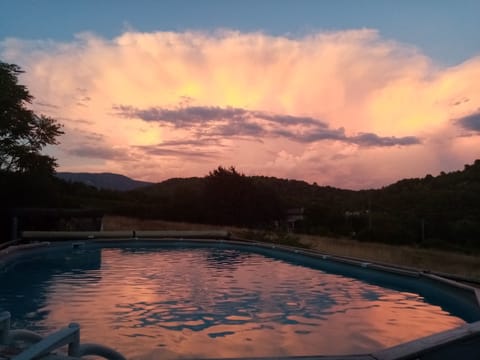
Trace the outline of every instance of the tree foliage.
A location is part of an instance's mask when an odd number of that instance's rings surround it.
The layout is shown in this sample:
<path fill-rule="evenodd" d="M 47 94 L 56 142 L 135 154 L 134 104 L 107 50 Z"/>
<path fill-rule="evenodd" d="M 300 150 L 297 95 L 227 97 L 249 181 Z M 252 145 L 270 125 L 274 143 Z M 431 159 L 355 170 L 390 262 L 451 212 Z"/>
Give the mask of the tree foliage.
<path fill-rule="evenodd" d="M 102 209 L 108 213 L 145 218 L 154 218 L 173 221 L 243 226 L 259 229 L 285 225 L 287 210 L 294 208 L 304 208 L 304 219 L 295 224 L 295 231 L 301 233 L 348 237 L 361 241 L 371 241 L 439 248 L 457 251 L 480 252 L 480 159 L 470 165 L 466 165 L 464 170 L 416 179 L 406 179 L 381 189 L 355 191 L 312 185 L 302 181 L 260 176 L 247 176 L 239 172 L 233 167 L 218 167 L 202 178 L 172 179 L 128 192 L 115 192 L 100 190 L 80 184 L 66 184 L 55 193 L 59 196 L 58 203 L 72 207 L 92 207 Z"/>
<path fill-rule="evenodd" d="M 208 222 L 226 224 L 235 224 L 249 226 L 265 225 L 281 217 L 282 210 L 279 204 L 279 199 L 275 192 L 270 188 L 265 187 L 258 183 L 254 182 L 252 178 L 238 172 L 234 167 L 226 168 L 221 166 L 210 172 L 205 179 L 205 189 L 204 193 Z"/>
<path fill-rule="evenodd" d="M 0 171 L 15 173 L 28 173 L 32 172 L 53 173 L 56 163 L 54 158 L 40 153 L 45 146 L 57 144 L 57 137 L 62 134 L 61 125 L 51 118 L 43 115 L 37 115 L 27 106 L 32 103 L 33 98 L 26 87 L 18 83 L 18 76 L 23 72 L 17 65 L 0 62 Z"/>

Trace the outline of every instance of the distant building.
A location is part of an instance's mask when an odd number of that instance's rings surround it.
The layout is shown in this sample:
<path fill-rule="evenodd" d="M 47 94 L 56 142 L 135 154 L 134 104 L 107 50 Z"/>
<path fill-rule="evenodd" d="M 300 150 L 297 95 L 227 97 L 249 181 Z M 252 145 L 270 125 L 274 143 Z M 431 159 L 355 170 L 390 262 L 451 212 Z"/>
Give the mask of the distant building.
<path fill-rule="evenodd" d="M 299 221 L 302 221 L 304 218 L 304 209 L 303 207 L 301 208 L 292 208 L 287 210 L 287 230 L 293 232 L 295 228 L 295 224 Z"/>
<path fill-rule="evenodd" d="M 349 218 L 350 217 L 359 217 L 364 216 L 369 214 L 369 210 L 361 210 L 359 211 L 345 211 L 345 217 Z"/>

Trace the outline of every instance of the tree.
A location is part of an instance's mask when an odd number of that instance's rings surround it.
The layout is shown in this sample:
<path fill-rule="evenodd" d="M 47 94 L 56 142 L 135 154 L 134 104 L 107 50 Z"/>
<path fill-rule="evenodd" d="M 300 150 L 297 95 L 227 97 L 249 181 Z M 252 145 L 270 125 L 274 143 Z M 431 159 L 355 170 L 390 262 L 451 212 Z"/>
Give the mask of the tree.
<path fill-rule="evenodd" d="M 43 172 L 53 173 L 56 166 L 56 159 L 40 153 L 45 146 L 58 144 L 56 138 L 63 133 L 61 126 L 52 118 L 42 115 L 37 115 L 26 106 L 32 102 L 33 98 L 26 87 L 18 83 L 18 76 L 23 72 L 18 65 L 5 63 L 0 61 L 0 172 L 19 173 Z"/>
<path fill-rule="evenodd" d="M 226 168 L 220 166 L 211 172 L 206 176 L 205 193 L 205 202 L 207 209 L 207 215 L 208 221 L 215 223 L 235 225 L 250 226 L 264 225 L 281 218 L 281 211 L 277 194 L 269 188 L 255 182 L 250 178 L 238 172 L 233 166 Z"/>

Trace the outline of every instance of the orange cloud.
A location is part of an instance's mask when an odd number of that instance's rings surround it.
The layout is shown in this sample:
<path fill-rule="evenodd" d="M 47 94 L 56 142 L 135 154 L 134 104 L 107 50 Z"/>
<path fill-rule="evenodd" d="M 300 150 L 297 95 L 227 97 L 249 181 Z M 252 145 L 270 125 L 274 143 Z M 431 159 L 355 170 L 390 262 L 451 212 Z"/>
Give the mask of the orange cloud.
<path fill-rule="evenodd" d="M 229 31 L 176 33 L 172 32 L 143 33 L 127 32 L 115 39 L 105 39 L 89 33 L 79 35 L 70 43 L 8 39 L 0 43 L 0 54 L 4 60 L 21 65 L 27 72 L 22 79 L 36 98 L 35 109 L 59 119 L 66 125 L 67 133 L 58 149 L 52 150 L 59 159 L 60 170 L 116 171 L 141 179 L 157 181 L 174 176 L 203 175 L 219 164 L 231 164 L 245 172 L 303 179 L 341 187 L 359 188 L 384 185 L 400 178 L 456 169 L 474 160 L 478 153 L 479 132 L 464 128 L 455 120 L 475 114 L 480 105 L 480 84 L 473 79 L 480 78 L 480 56 L 452 67 L 441 67 L 414 47 L 383 38 L 374 30 L 358 30 L 316 33 L 302 38 L 295 38 Z M 241 123 L 225 116 L 217 119 L 199 118 L 196 122 L 181 126 L 173 121 L 147 121 L 141 116 L 120 116 L 116 109 L 122 106 L 138 110 L 159 109 L 180 117 L 181 109 L 239 109 L 252 116 Z M 298 119 L 313 119 L 311 123 L 284 124 L 276 121 L 285 116 Z M 101 141 L 92 139 L 92 134 L 101 135 Z"/>

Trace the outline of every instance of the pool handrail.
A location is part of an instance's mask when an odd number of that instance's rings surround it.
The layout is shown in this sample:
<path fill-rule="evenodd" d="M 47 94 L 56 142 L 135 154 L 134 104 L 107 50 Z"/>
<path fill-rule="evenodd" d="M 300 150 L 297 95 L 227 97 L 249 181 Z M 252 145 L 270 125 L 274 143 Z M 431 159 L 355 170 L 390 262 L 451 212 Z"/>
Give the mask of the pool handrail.
<path fill-rule="evenodd" d="M 103 357 L 109 360 L 127 360 L 123 355 L 111 348 L 98 344 L 88 343 L 80 344 L 80 326 L 76 323 L 70 323 L 68 327 L 63 328 L 45 337 L 26 329 L 10 330 L 10 313 L 7 311 L 0 313 L 0 345 L 8 345 L 18 341 L 22 341 L 33 344 L 13 357 L 12 360 L 28 360 L 39 359 L 66 345 L 68 346 L 68 356 L 76 358 L 80 358 L 83 356 L 91 355 Z"/>
<path fill-rule="evenodd" d="M 73 355 L 80 357 L 92 355 L 97 356 L 103 357 L 110 360 L 125 360 L 125 357 L 120 353 L 113 349 L 99 344 L 93 343 L 85 343 L 79 345 L 78 352 Z"/>
<path fill-rule="evenodd" d="M 78 345 L 80 336 L 79 331 L 79 326 L 76 324 L 71 324 L 67 327 L 59 330 L 43 338 L 39 341 L 28 347 L 18 355 L 14 356 L 12 360 L 30 360 L 44 356 L 68 344 L 68 356 L 74 356 L 74 352 L 78 349 Z"/>

